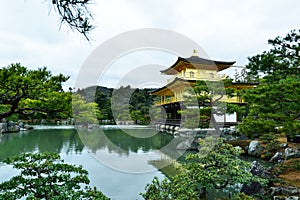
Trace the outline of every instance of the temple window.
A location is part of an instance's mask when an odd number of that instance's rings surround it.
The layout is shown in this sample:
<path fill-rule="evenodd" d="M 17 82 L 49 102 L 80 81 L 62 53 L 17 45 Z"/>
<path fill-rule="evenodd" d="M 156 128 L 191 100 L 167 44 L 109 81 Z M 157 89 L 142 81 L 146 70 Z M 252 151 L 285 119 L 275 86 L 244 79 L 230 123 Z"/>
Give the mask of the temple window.
<path fill-rule="evenodd" d="M 192 71 L 190 71 L 190 77 L 194 77 L 194 72 Z"/>

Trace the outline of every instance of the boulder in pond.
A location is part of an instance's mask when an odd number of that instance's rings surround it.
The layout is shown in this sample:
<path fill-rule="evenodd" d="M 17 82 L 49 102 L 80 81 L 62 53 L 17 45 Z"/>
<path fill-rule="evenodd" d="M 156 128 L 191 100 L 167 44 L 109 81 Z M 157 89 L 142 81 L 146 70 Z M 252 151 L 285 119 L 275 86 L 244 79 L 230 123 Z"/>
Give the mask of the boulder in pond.
<path fill-rule="evenodd" d="M 272 190 L 271 194 L 272 196 L 274 195 L 278 195 L 291 196 L 296 195 L 300 193 L 299 189 L 297 187 L 289 186 L 284 187 L 280 186 L 276 187 L 271 187 L 270 189 Z"/>
<path fill-rule="evenodd" d="M 4 133 L 8 132 L 8 130 L 7 123 L 3 122 L 4 123 L 0 123 L 0 133 Z"/>
<path fill-rule="evenodd" d="M 284 159 L 283 152 L 276 152 L 274 156 L 268 161 L 274 163 L 279 163 L 283 161 Z"/>
<path fill-rule="evenodd" d="M 263 149 L 263 148 L 259 142 L 257 141 L 251 141 L 248 148 L 248 154 L 252 156 L 260 156 Z"/>
<path fill-rule="evenodd" d="M 11 121 L 10 120 L 7 124 L 8 127 L 12 127 L 15 126 L 15 122 Z"/>
<path fill-rule="evenodd" d="M 41 119 L 40 125 L 41 124 L 42 125 L 46 125 L 47 122 L 46 119 Z"/>
<path fill-rule="evenodd" d="M 250 171 L 251 174 L 254 175 L 258 176 L 262 178 L 269 179 L 274 178 L 272 174 L 271 174 L 269 170 L 262 166 L 262 164 L 261 164 L 257 161 L 253 161 L 252 164 Z"/>
<path fill-rule="evenodd" d="M 25 124 L 24 127 L 26 130 L 30 130 L 34 128 L 33 127 L 27 124 Z"/>
<path fill-rule="evenodd" d="M 8 128 L 8 132 L 19 132 L 20 131 L 20 127 L 17 125 L 13 125 L 15 126 L 9 126 Z"/>
<path fill-rule="evenodd" d="M 252 164 L 250 171 L 251 174 L 265 179 L 270 179 L 274 178 L 272 174 L 268 171 L 270 170 L 264 168 L 259 162 L 255 161 L 253 161 Z M 264 193 L 264 190 L 261 184 L 257 182 L 252 182 L 249 184 L 243 184 L 242 189 L 241 187 L 241 192 L 245 193 L 247 195 L 253 195 L 259 193 Z"/>
<path fill-rule="evenodd" d="M 20 119 L 18 122 L 18 124 L 20 128 L 24 128 L 24 124 L 25 126 L 24 121 L 23 123 Z"/>
<path fill-rule="evenodd" d="M 190 149 L 193 141 L 190 139 L 184 141 L 179 143 L 176 147 L 176 149 L 181 150 L 186 150 Z"/>
<path fill-rule="evenodd" d="M 297 149 L 291 148 L 286 148 L 285 151 L 285 158 L 286 160 L 292 158 L 300 158 L 300 153 Z"/>

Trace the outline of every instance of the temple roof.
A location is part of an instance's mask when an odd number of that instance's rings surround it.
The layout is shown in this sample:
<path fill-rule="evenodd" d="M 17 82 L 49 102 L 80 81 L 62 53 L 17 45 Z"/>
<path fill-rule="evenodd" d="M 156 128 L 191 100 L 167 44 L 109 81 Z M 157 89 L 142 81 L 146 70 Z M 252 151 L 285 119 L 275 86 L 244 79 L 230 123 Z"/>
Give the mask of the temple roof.
<path fill-rule="evenodd" d="M 178 57 L 177 61 L 172 65 L 168 68 L 164 70 L 161 70 L 161 73 L 165 74 L 172 75 L 176 74 L 185 68 L 192 68 L 203 69 L 212 70 L 221 71 L 227 68 L 228 68 L 236 62 L 234 61 L 229 62 L 225 61 L 218 61 L 201 58 L 199 56 L 193 55 L 192 57 L 186 58 Z"/>
<path fill-rule="evenodd" d="M 166 85 L 160 88 L 156 89 L 152 91 L 150 91 L 151 95 L 160 95 L 160 93 L 163 93 L 167 95 L 174 93 L 171 91 L 175 88 L 182 87 L 192 86 L 190 85 L 196 82 L 196 80 L 188 80 L 177 77 L 176 76 L 173 80 Z"/>
<path fill-rule="evenodd" d="M 196 83 L 196 80 L 188 80 L 177 77 L 176 76 L 173 80 L 164 86 L 160 88 L 150 91 L 151 95 L 173 95 L 173 89 L 174 91 L 180 87 L 193 87 L 194 83 Z M 256 87 L 259 84 L 257 83 L 253 83 L 237 82 L 233 82 L 231 85 L 226 87 L 227 88 L 232 88 L 240 90 L 241 89 L 247 89 Z"/>

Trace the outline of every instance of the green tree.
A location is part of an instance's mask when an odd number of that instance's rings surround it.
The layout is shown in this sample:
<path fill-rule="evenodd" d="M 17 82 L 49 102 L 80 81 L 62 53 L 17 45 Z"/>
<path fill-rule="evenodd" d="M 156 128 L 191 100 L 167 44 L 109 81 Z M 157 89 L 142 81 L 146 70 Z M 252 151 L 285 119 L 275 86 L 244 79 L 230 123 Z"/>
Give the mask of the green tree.
<path fill-rule="evenodd" d="M 85 98 L 79 94 L 73 94 L 72 99 L 72 105 L 73 109 L 72 109 L 74 120 L 75 118 L 75 122 L 78 126 L 80 124 L 84 124 L 84 125 L 97 123 L 100 118 L 101 114 L 98 107 L 97 103 L 93 102 L 86 102 Z"/>
<path fill-rule="evenodd" d="M 259 85 L 254 89 L 246 91 L 244 97 L 249 104 L 250 111 L 248 115 L 239 126 L 241 132 L 253 137 L 260 136 L 264 134 L 276 133 L 278 130 L 290 135 L 300 134 L 300 100 L 300 78 L 299 74 L 300 70 L 299 66 L 300 64 L 300 31 L 293 30 L 284 37 L 277 37 L 273 40 L 268 40 L 272 47 L 270 50 L 249 58 L 249 63 L 246 67 L 248 70 L 248 74 L 252 76 L 260 77 Z"/>
<path fill-rule="evenodd" d="M 129 85 L 125 87 L 121 86 L 120 88 L 114 90 L 112 96 L 111 106 L 115 120 L 118 121 L 134 121 L 137 123 L 138 121 L 143 124 L 147 124 L 150 122 L 150 118 L 149 109 L 151 108 L 153 101 L 152 96 L 148 93 L 150 89 L 139 89 L 131 88 Z"/>
<path fill-rule="evenodd" d="M 218 189 L 225 188 L 231 185 L 232 186 L 239 183 L 248 183 L 252 181 L 258 181 L 263 184 L 267 184 L 267 181 L 258 177 L 252 175 L 249 171 L 251 164 L 238 158 L 240 151 L 231 145 L 224 142 L 224 140 L 211 137 L 207 137 L 206 139 L 200 142 L 200 150 L 198 154 L 191 154 L 187 156 L 187 162 L 182 165 L 181 172 L 177 175 L 168 179 L 166 178 L 160 181 L 156 178 L 153 179 L 152 183 L 146 186 L 146 192 L 141 195 L 146 199 L 166 199 L 164 200 L 173 199 L 180 199 L 185 200 L 205 198 L 207 189 L 213 188 Z"/>
<path fill-rule="evenodd" d="M 145 121 L 143 117 L 142 112 L 139 110 L 134 110 L 130 112 L 131 119 L 136 123 L 134 124 L 138 124 L 139 121 Z"/>
<path fill-rule="evenodd" d="M 248 74 L 256 78 L 260 78 L 264 75 L 264 80 L 271 83 L 279 81 L 282 79 L 286 78 L 291 75 L 299 74 L 300 70 L 299 66 L 300 62 L 300 30 L 292 30 L 284 37 L 277 37 L 273 39 L 268 40 L 268 43 L 272 46 L 271 49 L 262 53 L 249 58 L 249 63 L 246 67 Z"/>
<path fill-rule="evenodd" d="M 101 114 L 99 119 L 102 120 L 108 120 L 113 121 L 114 118 L 112 112 L 111 107 L 111 98 L 113 90 L 114 89 L 104 87 L 102 86 L 91 86 L 86 88 L 80 89 L 78 89 L 75 93 L 80 95 L 83 96 L 87 104 L 88 103 L 94 102 L 97 103 L 99 110 Z"/>
<path fill-rule="evenodd" d="M 100 120 L 123 121 L 135 121 L 135 123 L 149 124 L 150 120 L 150 115 L 149 111 L 152 110 L 153 98 L 149 93 L 150 89 L 141 89 L 131 88 L 129 85 L 125 87 L 123 86 L 117 89 L 113 89 L 99 86 L 90 87 L 79 90 L 76 93 L 80 94 L 85 97 L 86 101 L 91 102 L 96 102 L 99 108 L 101 114 L 100 116 Z"/>
<path fill-rule="evenodd" d="M 136 125 L 138 121 L 143 124 L 149 124 L 150 120 L 150 115 L 149 110 L 150 110 L 153 103 L 153 97 L 149 94 L 149 90 L 147 89 L 135 89 L 130 98 L 130 104 L 129 108 L 131 117 L 136 123 Z"/>
<path fill-rule="evenodd" d="M 100 110 L 101 115 L 100 119 L 103 120 L 112 120 L 113 118 L 112 112 L 111 109 L 111 93 L 110 96 L 109 96 L 100 91 L 96 90 L 95 98 L 95 102 L 96 102 Z"/>
<path fill-rule="evenodd" d="M 51 113 L 60 113 L 61 115 L 68 116 L 70 109 L 71 95 L 64 92 L 62 88 L 62 84 L 67 81 L 69 77 L 61 74 L 54 76 L 45 67 L 35 70 L 31 70 L 16 63 L 0 69 L 0 120 L 13 115 L 14 114 L 31 115 L 38 112 L 43 114 L 46 116 Z"/>
<path fill-rule="evenodd" d="M 113 90 L 111 102 L 111 107 L 114 119 L 116 120 L 114 121 L 128 121 L 132 120 L 130 114 L 129 106 L 130 98 L 134 91 L 134 89 L 132 89 L 129 85 L 125 87 L 123 86 L 120 87 L 120 88 Z"/>
<path fill-rule="evenodd" d="M 181 114 L 186 116 L 186 120 L 183 125 L 188 128 L 199 128 L 197 127 L 206 128 L 210 126 L 210 125 L 217 129 L 215 115 L 225 115 L 226 106 L 226 102 L 220 100 L 226 96 L 232 97 L 234 90 L 230 88 L 224 88 L 232 84 L 232 79 L 227 79 L 223 81 L 207 81 L 199 80 L 194 84 L 193 88 L 189 88 L 185 91 L 186 95 L 184 95 L 184 103 L 187 109 L 182 110 Z"/>
<path fill-rule="evenodd" d="M 20 174 L 13 177 L 11 179 L 0 184 L 0 199 L 19 199 L 23 197 L 27 199 L 68 199 L 95 199 L 104 200 L 108 198 L 103 195 L 103 193 L 94 188 L 89 187 L 88 172 L 80 166 L 67 164 L 62 160 L 61 160 L 59 155 L 54 153 L 38 153 L 34 154 L 29 153 L 10 158 L 5 160 L 4 163 L 13 165 L 16 169 L 20 170 Z"/>

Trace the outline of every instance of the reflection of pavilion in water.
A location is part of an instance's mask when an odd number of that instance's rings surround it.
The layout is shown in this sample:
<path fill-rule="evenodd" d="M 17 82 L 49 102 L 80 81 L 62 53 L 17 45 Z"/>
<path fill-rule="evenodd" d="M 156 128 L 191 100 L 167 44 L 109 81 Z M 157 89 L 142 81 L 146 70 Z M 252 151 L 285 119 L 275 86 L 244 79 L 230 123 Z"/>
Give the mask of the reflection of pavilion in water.
<path fill-rule="evenodd" d="M 179 173 L 177 169 L 180 164 L 175 160 L 177 159 L 173 159 L 164 154 L 162 154 L 161 158 L 156 160 L 150 160 L 148 163 L 150 164 L 160 171 L 166 176 L 168 177 L 173 176 Z"/>
<path fill-rule="evenodd" d="M 120 129 L 96 130 L 79 130 L 78 132 L 82 140 L 91 153 L 93 153 L 97 158 L 99 155 L 99 160 L 105 162 L 110 166 L 115 166 L 115 168 L 121 165 L 121 167 L 130 169 L 143 170 L 147 169 L 152 170 L 156 168 L 152 161 L 157 162 L 161 161 L 160 165 L 167 166 L 181 156 L 183 152 L 177 150 L 176 148 L 179 143 L 184 140 L 181 138 L 175 138 L 169 134 L 163 133 L 159 133 L 155 130 L 151 129 L 140 129 L 136 129 L 120 130 Z M 137 166 L 145 166 L 143 168 Z"/>
<path fill-rule="evenodd" d="M 149 160 L 149 164 L 153 165 L 156 169 L 160 170 L 164 175 L 169 176 L 173 176 L 177 174 L 179 172 L 177 168 L 180 164 L 180 163 L 176 161 L 183 159 L 185 157 L 183 156 L 186 152 L 186 150 L 179 150 L 177 147 L 180 143 L 187 140 L 187 138 L 177 137 L 176 137 L 166 146 L 160 149 L 159 152 L 160 158 L 158 159 L 153 160 Z"/>

